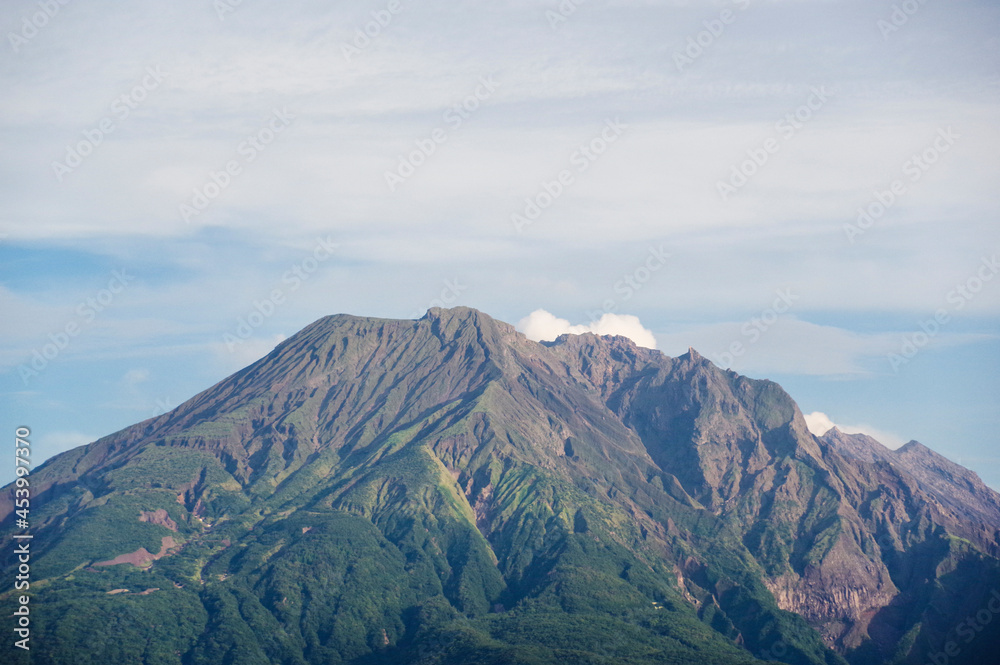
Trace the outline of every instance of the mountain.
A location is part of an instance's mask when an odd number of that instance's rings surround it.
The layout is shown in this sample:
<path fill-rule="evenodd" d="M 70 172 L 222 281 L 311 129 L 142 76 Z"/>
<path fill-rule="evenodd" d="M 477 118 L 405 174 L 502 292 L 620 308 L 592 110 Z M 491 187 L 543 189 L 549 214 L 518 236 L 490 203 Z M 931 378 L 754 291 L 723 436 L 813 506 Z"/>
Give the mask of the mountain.
<path fill-rule="evenodd" d="M 673 359 L 619 337 L 568 335 L 539 344 L 475 309 L 431 309 L 420 321 L 331 316 L 315 322 L 251 365 L 167 413 L 52 458 L 32 472 L 32 663 L 272 664 L 711 664 L 781 662 L 797 665 L 988 663 L 1000 642 L 1000 621 L 991 622 L 1000 591 L 1000 497 L 967 471 L 914 442 L 894 453 L 871 439 L 832 431 L 818 438 L 810 434 L 798 406 L 778 385 L 720 369 L 694 351 Z M 0 547 L 13 552 L 13 486 L 0 497 Z M 27 653 L 14 653 L 10 662 L 28 662 Z"/>
<path fill-rule="evenodd" d="M 872 438 L 862 434 L 848 435 L 834 427 L 820 438 L 822 442 L 844 455 L 869 463 L 879 462 L 890 465 L 916 481 L 923 492 L 931 496 L 940 510 L 953 518 L 950 528 L 957 531 L 975 525 L 988 531 L 992 525 L 992 532 L 984 533 L 984 543 L 1000 541 L 1000 532 L 995 528 L 1000 522 L 1000 495 L 986 486 L 975 473 L 951 461 L 918 442 L 912 440 L 897 450 L 891 450 Z M 990 550 L 993 556 L 1000 554 L 996 550 Z"/>

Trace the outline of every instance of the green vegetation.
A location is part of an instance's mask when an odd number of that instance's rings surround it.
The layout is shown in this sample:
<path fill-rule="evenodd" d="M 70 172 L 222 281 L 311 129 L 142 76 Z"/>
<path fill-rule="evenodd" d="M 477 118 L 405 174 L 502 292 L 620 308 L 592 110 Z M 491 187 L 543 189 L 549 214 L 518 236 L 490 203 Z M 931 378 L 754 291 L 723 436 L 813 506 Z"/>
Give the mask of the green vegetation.
<path fill-rule="evenodd" d="M 108 560 L 144 548 L 155 555 L 161 548 L 161 540 L 165 536 L 184 538 L 165 527 L 138 520 L 142 512 L 164 508 L 183 521 L 178 505 L 170 493 L 157 491 L 140 494 L 112 494 L 80 511 L 68 525 L 51 540 L 44 542 L 44 553 L 33 561 L 33 574 L 38 578 L 45 579 L 70 572 L 81 564 Z"/>

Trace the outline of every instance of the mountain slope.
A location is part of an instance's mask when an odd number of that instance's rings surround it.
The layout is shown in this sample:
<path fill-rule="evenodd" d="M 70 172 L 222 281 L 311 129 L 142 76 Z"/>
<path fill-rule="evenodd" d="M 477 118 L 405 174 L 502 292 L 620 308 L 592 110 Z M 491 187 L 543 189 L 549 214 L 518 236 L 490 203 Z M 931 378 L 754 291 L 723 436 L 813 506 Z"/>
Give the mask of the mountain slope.
<path fill-rule="evenodd" d="M 167 413 L 52 459 L 32 474 L 35 502 L 36 629 L 44 638 L 43 662 L 74 662 L 77 639 L 90 644 L 94 662 L 375 663 L 730 663 L 772 659 L 789 663 L 889 662 L 940 644 L 968 608 L 987 601 L 987 585 L 999 586 L 996 513 L 947 512 L 943 496 L 972 497 L 983 506 L 999 505 L 993 492 L 917 449 L 900 453 L 898 464 L 858 453 L 859 441 L 812 437 L 795 403 L 777 385 L 722 371 L 693 351 L 674 360 L 621 338 L 580 335 L 540 345 L 474 309 L 432 310 L 418 322 L 327 316 L 282 343 L 270 355 Z M 98 621 L 117 625 L 117 647 L 94 636 Z M 12 528 L 9 487 L 0 506 L 6 545 Z"/>

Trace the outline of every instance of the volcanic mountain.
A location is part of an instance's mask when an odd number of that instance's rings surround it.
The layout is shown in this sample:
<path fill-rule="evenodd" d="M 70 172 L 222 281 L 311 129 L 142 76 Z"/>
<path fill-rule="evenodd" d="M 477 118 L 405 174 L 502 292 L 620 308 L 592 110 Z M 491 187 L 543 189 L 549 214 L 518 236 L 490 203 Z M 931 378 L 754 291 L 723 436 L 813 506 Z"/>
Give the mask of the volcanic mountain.
<path fill-rule="evenodd" d="M 475 309 L 432 309 L 419 321 L 332 316 L 321 319 L 279 345 L 269 355 L 167 413 L 53 458 L 32 472 L 32 663 L 280 664 L 714 664 L 774 662 L 807 665 L 993 662 L 1000 636 L 1000 498 L 973 474 L 914 441 L 896 452 L 863 435 L 811 435 L 795 402 L 777 385 L 718 368 L 693 350 L 674 359 L 621 338 L 574 334 L 539 344 Z M 13 486 L 0 497 L 0 546 L 13 553 Z M 4 571 L 12 575 L 17 561 L 7 556 Z M 8 662 L 28 662 L 27 654 L 12 654 Z"/>

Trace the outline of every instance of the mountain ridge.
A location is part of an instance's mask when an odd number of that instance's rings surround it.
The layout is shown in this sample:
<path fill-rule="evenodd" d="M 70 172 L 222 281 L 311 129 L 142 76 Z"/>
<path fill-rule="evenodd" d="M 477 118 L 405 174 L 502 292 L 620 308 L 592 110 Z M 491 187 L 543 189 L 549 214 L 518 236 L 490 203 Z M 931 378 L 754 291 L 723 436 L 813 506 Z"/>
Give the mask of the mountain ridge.
<path fill-rule="evenodd" d="M 752 662 L 756 655 L 793 663 L 888 663 L 908 640 L 907 659 L 942 642 L 949 633 L 948 619 L 974 605 L 975 588 L 999 580 L 994 492 L 916 445 L 887 457 L 868 440 L 810 435 L 798 406 L 778 385 L 719 369 L 693 349 L 674 359 L 620 337 L 568 335 L 536 344 L 509 325 L 470 308 L 433 309 L 416 321 L 335 315 L 315 321 L 258 361 L 168 412 L 54 458 L 34 471 L 37 496 L 46 506 L 39 528 L 40 571 L 66 593 L 80 593 L 75 575 L 95 589 L 146 574 L 179 592 L 207 618 L 171 642 L 183 662 L 207 662 L 240 652 L 247 662 L 417 662 L 421 648 L 451 635 L 435 658 L 449 662 L 544 662 L 572 657 L 582 662 Z M 92 566 L 136 550 L 157 551 L 167 530 L 179 548 L 138 572 Z M 351 549 L 371 553 L 383 573 L 362 573 Z M 138 517 L 161 509 L 177 528 L 175 532 Z M 956 509 L 966 495 L 974 497 L 983 523 Z M 322 552 L 338 552 L 319 573 L 304 565 Z M 130 524 L 111 539 L 95 537 L 97 525 Z M 281 628 L 273 643 L 251 637 L 263 625 Z M 352 583 L 364 589 L 358 604 L 338 594 Z M 630 634 L 635 645 L 618 644 L 617 634 Z M 77 617 L 52 597 L 50 607 Z M 303 587 L 293 590 L 276 571 Z"/>

